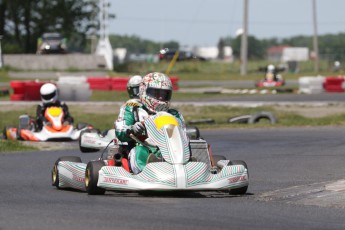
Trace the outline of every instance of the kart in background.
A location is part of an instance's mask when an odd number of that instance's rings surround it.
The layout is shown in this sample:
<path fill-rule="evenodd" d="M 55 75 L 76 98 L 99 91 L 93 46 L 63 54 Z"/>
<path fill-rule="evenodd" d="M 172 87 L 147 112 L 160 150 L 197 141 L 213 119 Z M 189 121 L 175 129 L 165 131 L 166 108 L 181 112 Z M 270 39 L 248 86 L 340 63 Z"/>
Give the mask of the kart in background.
<path fill-rule="evenodd" d="M 284 69 L 286 68 L 274 68 L 273 73 L 272 71 L 268 71 L 268 67 L 264 67 L 266 68 L 259 68 L 259 71 L 265 72 L 265 76 L 264 78 L 260 80 L 255 82 L 255 87 L 262 88 L 268 87 L 266 88 L 273 87 L 280 87 L 285 85 L 285 81 L 283 77 L 278 73 L 286 70 Z"/>
<path fill-rule="evenodd" d="M 64 113 L 62 107 L 50 107 L 46 109 L 44 116 L 46 120 L 43 124 L 42 130 L 38 131 L 35 130 L 35 123 L 33 119 L 28 115 L 21 115 L 19 118 L 19 126 L 16 127 L 12 126 L 5 126 L 3 133 L 5 139 L 14 140 L 39 141 L 50 141 L 73 140 L 78 140 L 82 131 L 93 128 L 91 125 L 84 123 L 78 123 L 76 127 L 75 127 L 67 122 L 63 122 Z"/>

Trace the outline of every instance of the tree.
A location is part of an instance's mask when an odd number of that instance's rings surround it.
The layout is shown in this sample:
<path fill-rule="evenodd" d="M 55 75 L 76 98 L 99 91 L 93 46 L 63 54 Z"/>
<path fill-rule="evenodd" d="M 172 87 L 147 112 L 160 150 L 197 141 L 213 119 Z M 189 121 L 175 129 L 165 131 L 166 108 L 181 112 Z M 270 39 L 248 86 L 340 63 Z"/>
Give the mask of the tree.
<path fill-rule="evenodd" d="M 98 0 L 91 0 L 87 1 L 83 0 L 8 0 L 2 0 L 0 7 L 0 16 L 4 15 L 3 20 L 3 24 L 0 23 L 0 32 L 3 26 L 3 33 L 5 36 L 5 40 L 16 44 L 22 52 L 29 53 L 34 53 L 36 50 L 36 40 L 45 32 L 59 32 L 68 38 L 76 35 L 79 39 L 79 43 L 76 49 L 82 49 L 85 43 L 87 34 L 91 31 L 89 30 L 99 24 L 95 24 L 99 9 L 97 4 Z"/>
<path fill-rule="evenodd" d="M 266 50 L 265 49 L 260 40 L 257 39 L 253 36 L 248 36 L 248 58 L 251 59 L 260 59 L 264 58 Z M 226 42 L 230 43 L 231 48 L 232 46 L 234 56 L 240 57 L 241 38 L 242 37 L 238 36 L 235 38 L 228 38 L 227 37 Z"/>
<path fill-rule="evenodd" d="M 139 37 L 134 35 L 130 36 L 126 35 L 125 36 L 115 35 L 110 35 L 109 38 L 111 44 L 113 48 L 126 48 L 128 52 L 140 54 L 141 53 L 150 53 L 152 54 L 159 53 L 160 48 L 178 49 L 179 47 L 179 43 L 174 41 L 164 42 L 166 43 L 161 44 L 157 42 L 149 41 L 151 40 L 142 39 Z"/>

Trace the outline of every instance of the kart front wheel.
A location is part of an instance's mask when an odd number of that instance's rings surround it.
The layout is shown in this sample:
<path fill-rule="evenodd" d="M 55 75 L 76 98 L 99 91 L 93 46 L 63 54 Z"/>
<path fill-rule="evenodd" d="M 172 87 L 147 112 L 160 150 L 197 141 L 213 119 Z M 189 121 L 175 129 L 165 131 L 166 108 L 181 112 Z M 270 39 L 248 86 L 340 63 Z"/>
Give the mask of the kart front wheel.
<path fill-rule="evenodd" d="M 101 188 L 100 189 L 97 185 L 99 175 L 99 171 L 105 164 L 103 161 L 99 160 L 95 161 L 90 161 L 87 165 L 85 173 L 85 186 L 86 190 L 89 195 L 101 195 L 105 194 L 105 189 Z"/>
<path fill-rule="evenodd" d="M 229 191 L 230 196 L 231 195 L 243 195 L 247 192 L 248 186 L 248 185 L 243 187 L 231 189 Z M 244 161 L 240 160 L 234 160 L 229 162 L 229 165 L 243 165 L 247 170 L 247 174 L 249 178 L 249 173 L 247 165 Z"/>
<path fill-rule="evenodd" d="M 56 186 L 56 188 L 60 189 L 59 184 L 59 176 L 58 165 L 60 161 L 66 161 L 80 163 L 82 162 L 80 157 L 70 156 L 66 156 L 58 158 L 53 167 L 52 172 L 52 186 Z"/>
<path fill-rule="evenodd" d="M 98 149 L 97 149 L 85 147 L 82 146 L 82 136 L 87 133 L 99 133 L 101 132 L 97 129 L 87 129 L 82 131 L 81 131 L 79 139 L 79 147 L 81 152 L 86 153 L 96 152 L 100 150 Z"/>

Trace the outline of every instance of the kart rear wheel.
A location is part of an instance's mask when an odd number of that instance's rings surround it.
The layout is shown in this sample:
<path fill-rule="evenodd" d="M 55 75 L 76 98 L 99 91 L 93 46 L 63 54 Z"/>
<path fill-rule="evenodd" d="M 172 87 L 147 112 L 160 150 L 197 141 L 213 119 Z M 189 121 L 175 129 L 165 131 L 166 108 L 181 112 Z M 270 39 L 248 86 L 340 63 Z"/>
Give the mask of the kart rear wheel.
<path fill-rule="evenodd" d="M 2 139 L 8 139 L 7 135 L 7 131 L 9 128 L 13 128 L 10 126 L 6 126 L 3 128 L 2 135 Z"/>
<path fill-rule="evenodd" d="M 90 124 L 82 122 L 81 122 L 79 123 L 78 123 L 76 127 L 77 127 L 78 131 L 79 130 L 86 128 L 88 126 L 90 126 Z"/>
<path fill-rule="evenodd" d="M 59 158 L 58 158 L 53 167 L 52 172 L 52 186 L 56 186 L 59 190 L 60 189 L 59 184 L 59 176 L 58 167 L 57 167 L 59 162 L 62 161 L 66 161 L 80 163 L 82 162 L 80 157 L 70 156 L 64 156 Z"/>
<path fill-rule="evenodd" d="M 95 161 L 90 161 L 87 165 L 85 173 L 85 186 L 86 190 L 89 195 L 101 195 L 105 194 L 105 189 L 101 188 L 100 189 L 97 185 L 99 175 L 99 171 L 105 164 L 103 161 L 99 160 Z"/>
<path fill-rule="evenodd" d="M 212 155 L 213 161 L 213 166 L 217 166 L 217 162 L 221 160 L 226 160 L 226 157 L 221 155 Z"/>
<path fill-rule="evenodd" d="M 243 195 L 247 192 L 248 186 L 249 185 L 239 188 L 230 189 L 229 192 L 230 195 Z M 244 161 L 240 160 L 233 160 L 229 162 L 229 165 L 243 165 L 247 170 L 248 176 L 249 178 L 249 173 L 247 165 Z"/>
<path fill-rule="evenodd" d="M 199 140 L 200 138 L 200 130 L 195 126 L 187 126 L 186 128 L 187 136 L 192 140 Z"/>

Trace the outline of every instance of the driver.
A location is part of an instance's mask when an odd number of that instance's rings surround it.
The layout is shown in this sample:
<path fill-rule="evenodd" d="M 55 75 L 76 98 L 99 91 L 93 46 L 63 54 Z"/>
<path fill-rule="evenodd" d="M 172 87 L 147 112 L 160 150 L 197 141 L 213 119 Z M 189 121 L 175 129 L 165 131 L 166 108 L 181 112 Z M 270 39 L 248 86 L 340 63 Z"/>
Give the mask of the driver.
<path fill-rule="evenodd" d="M 145 138 L 145 127 L 141 122 L 150 115 L 155 114 L 160 111 L 165 111 L 176 117 L 181 126 L 185 129 L 185 124 L 183 116 L 178 111 L 173 109 L 169 109 L 172 92 L 172 84 L 168 76 L 162 73 L 156 72 L 148 74 L 144 77 L 139 89 L 139 95 L 140 101 L 135 105 L 126 105 L 125 108 L 120 111 L 118 118 L 115 123 L 116 136 L 120 141 L 125 142 L 134 143 L 130 136 L 130 132 L 142 140 Z M 148 148 L 139 144 L 134 147 L 132 147 L 129 155 L 130 167 L 133 173 L 136 174 L 140 173 L 146 165 L 149 156 L 153 158 L 161 156 L 159 152 L 155 155 L 151 154 Z"/>
<path fill-rule="evenodd" d="M 43 126 L 43 124 L 46 120 L 45 115 L 44 117 L 45 112 L 48 107 L 61 107 L 63 110 L 64 115 L 63 122 L 68 122 L 73 125 L 74 119 L 71 115 L 70 115 L 68 107 L 65 103 L 60 101 L 58 96 L 58 92 L 57 88 L 54 84 L 50 83 L 45 83 L 40 89 L 40 94 L 42 103 L 37 106 L 36 113 L 36 121 L 35 123 L 36 127 L 36 131 L 41 131 Z"/>
<path fill-rule="evenodd" d="M 139 99 L 139 88 L 140 84 L 142 81 L 142 77 L 139 75 L 135 75 L 131 77 L 130 78 L 127 83 L 127 91 L 130 99 Z"/>
<path fill-rule="evenodd" d="M 125 102 L 120 108 L 119 116 L 124 117 L 123 116 L 126 112 L 126 110 L 130 110 L 130 107 L 137 107 L 141 105 L 139 95 L 139 88 L 140 84 L 142 81 L 143 77 L 139 75 L 135 75 L 131 77 L 130 77 L 127 83 L 127 89 L 128 95 L 130 99 Z M 128 157 L 128 154 L 130 150 L 134 147 L 136 143 L 133 139 L 129 139 L 128 141 L 123 141 L 123 139 L 119 141 L 123 142 L 122 143 L 120 152 L 126 157 Z M 120 121 L 118 125 L 116 121 L 115 124 L 115 129 L 117 126 L 120 133 L 121 131 L 123 126 L 121 122 Z"/>
<path fill-rule="evenodd" d="M 277 79 L 275 67 L 275 66 L 271 64 L 267 66 L 266 76 L 266 80 L 271 81 L 273 80 L 274 81 L 278 80 Z"/>

